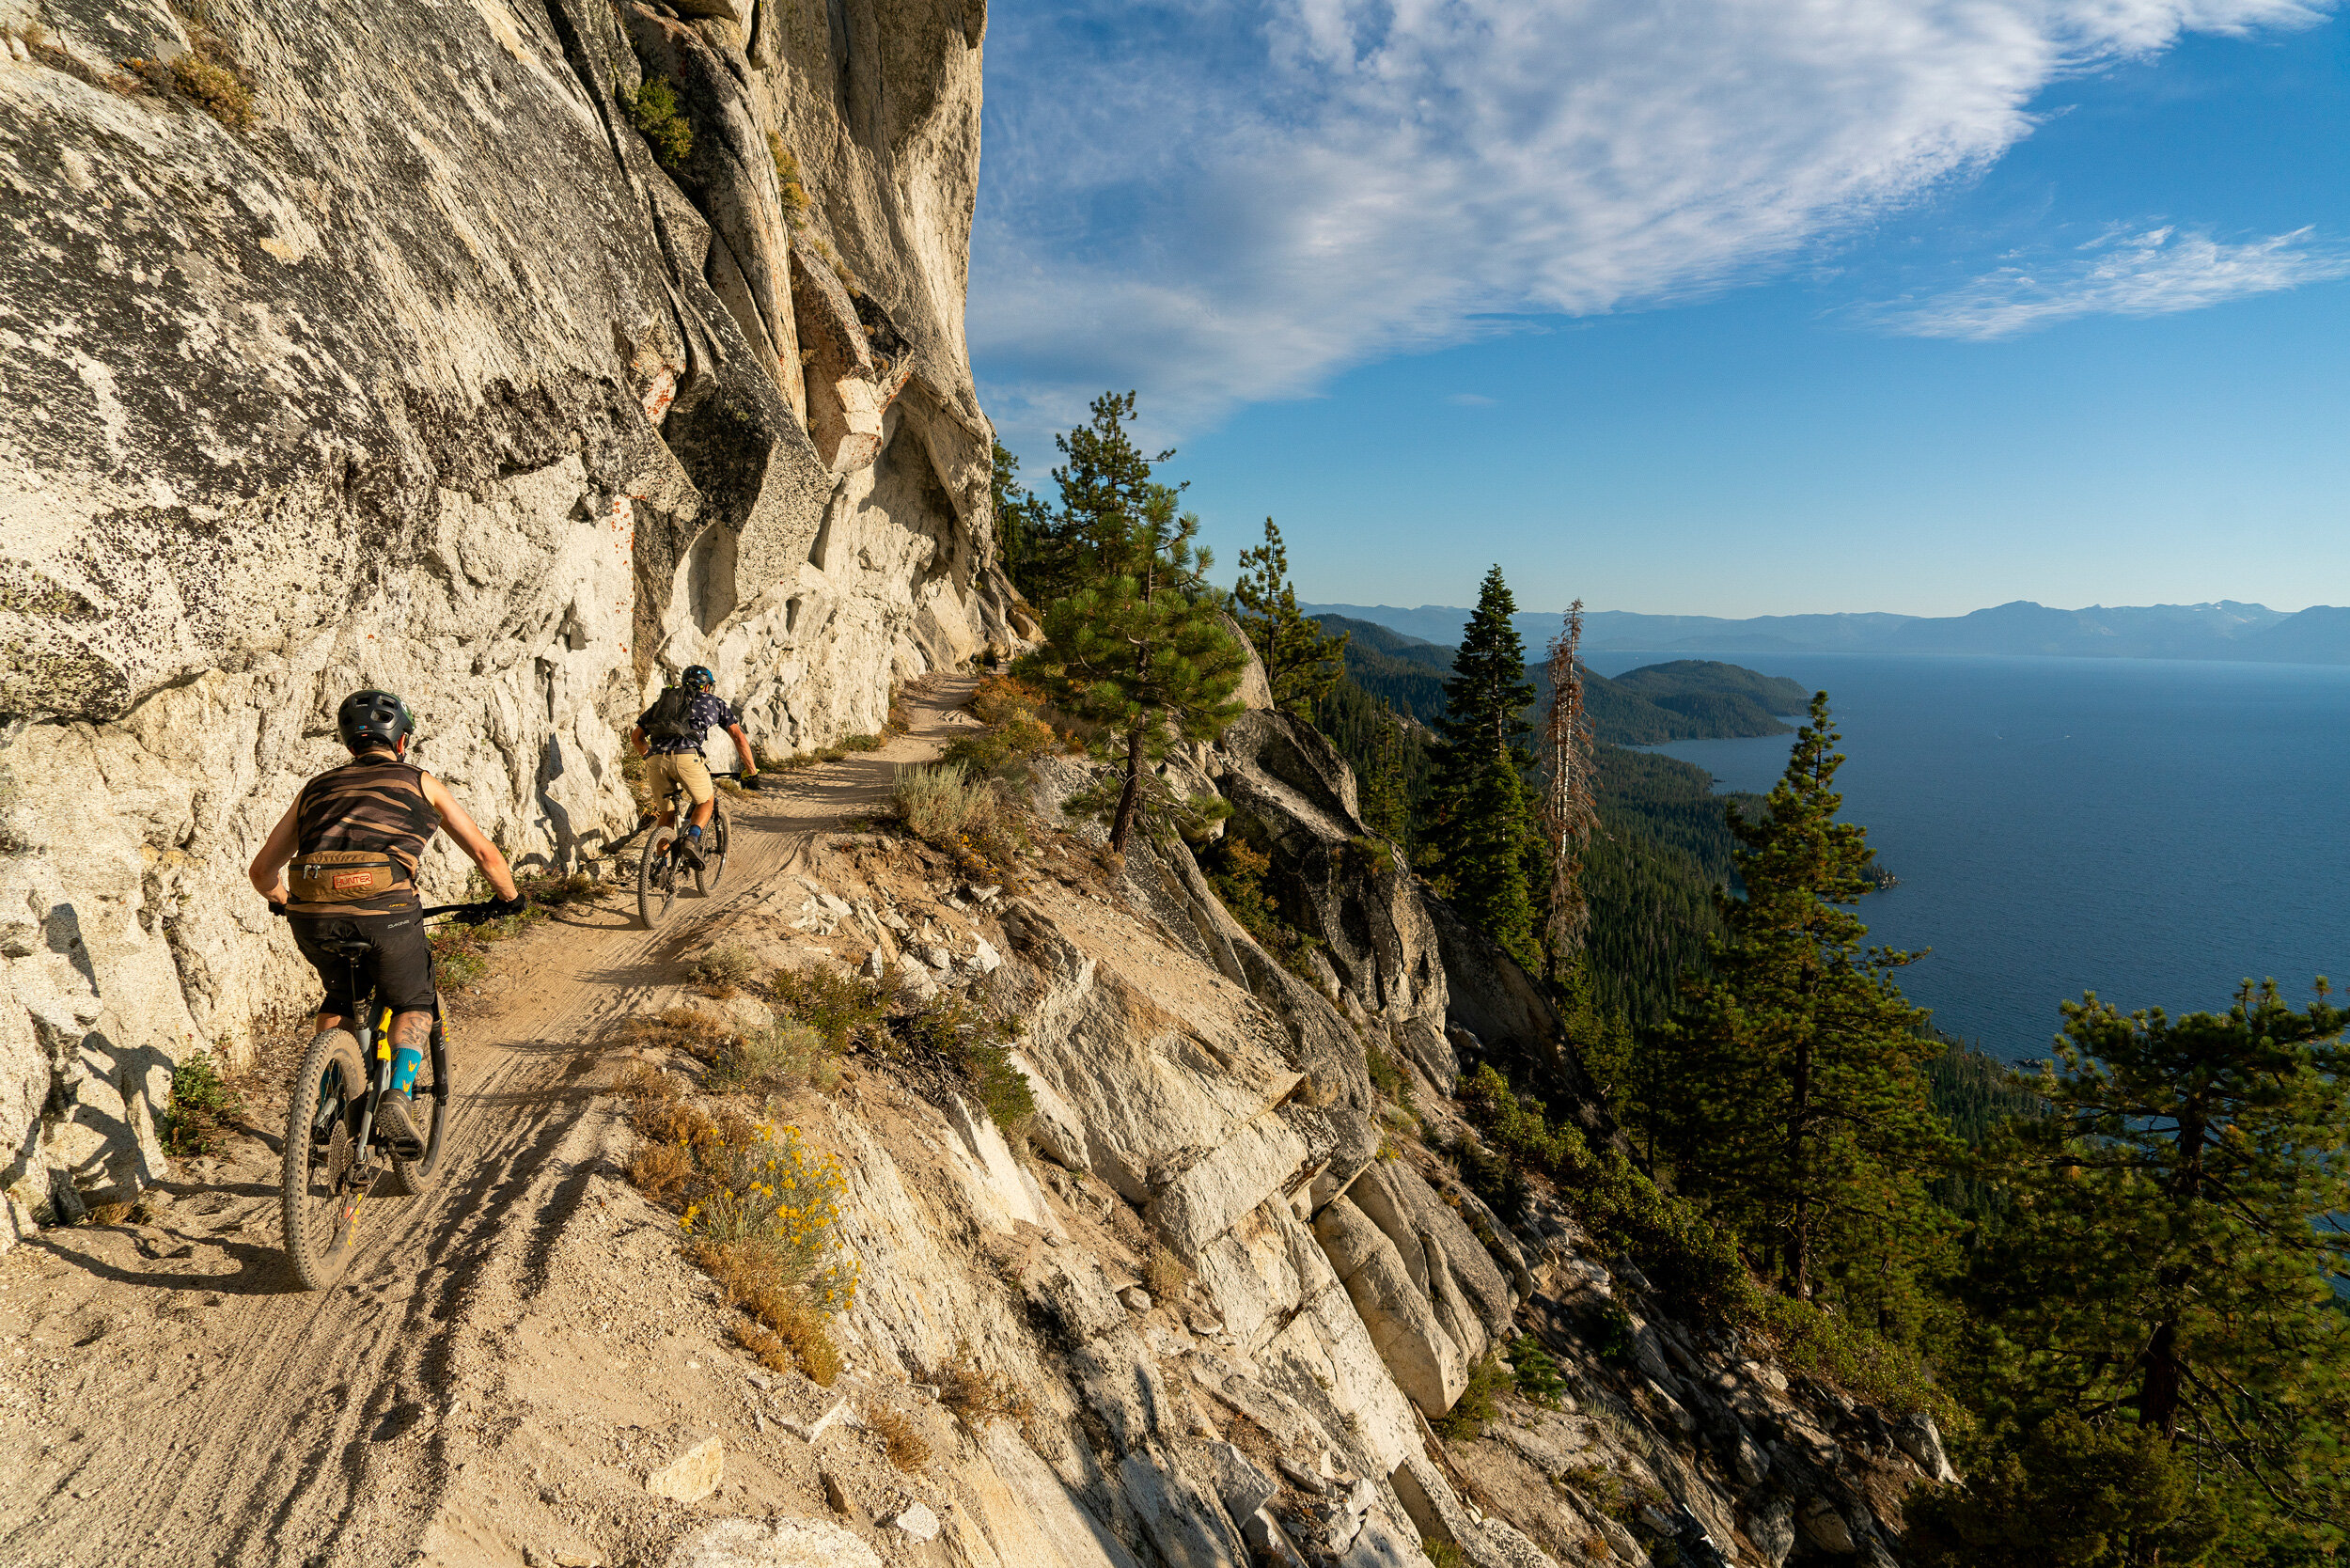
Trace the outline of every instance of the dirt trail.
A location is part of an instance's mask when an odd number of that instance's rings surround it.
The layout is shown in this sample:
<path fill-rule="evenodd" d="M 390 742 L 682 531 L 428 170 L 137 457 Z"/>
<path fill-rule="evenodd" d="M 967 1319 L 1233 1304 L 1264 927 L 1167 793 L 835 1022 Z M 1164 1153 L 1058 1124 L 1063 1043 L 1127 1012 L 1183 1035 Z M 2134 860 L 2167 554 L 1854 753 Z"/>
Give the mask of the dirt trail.
<path fill-rule="evenodd" d="M 219 1159 L 193 1163 L 165 1187 L 175 1200 L 154 1223 L 53 1230 L 0 1261 L 0 1565 L 78 1568 L 124 1563 L 306 1564 L 408 1561 L 449 1457 L 437 1438 L 400 1443 L 466 1392 L 447 1386 L 469 1317 L 503 1312 L 578 1207 L 611 1122 L 588 1115 L 618 1023 L 679 977 L 677 961 L 705 919 L 758 894 L 822 832 L 886 799 L 896 766 L 932 758 L 969 718 L 956 711 L 971 682 L 947 681 L 909 698 L 915 728 L 875 752 L 775 778 L 779 788 L 730 797 L 735 846 L 721 886 L 707 902 L 686 894 L 659 931 L 637 930 L 633 892 L 569 908 L 501 950 L 492 996 L 453 1022 L 454 1129 L 444 1176 L 417 1200 L 374 1200 L 371 1234 L 341 1287 L 317 1294 L 295 1290 L 278 1249 L 276 1104 L 252 1107 L 267 1137 L 241 1138 Z"/>

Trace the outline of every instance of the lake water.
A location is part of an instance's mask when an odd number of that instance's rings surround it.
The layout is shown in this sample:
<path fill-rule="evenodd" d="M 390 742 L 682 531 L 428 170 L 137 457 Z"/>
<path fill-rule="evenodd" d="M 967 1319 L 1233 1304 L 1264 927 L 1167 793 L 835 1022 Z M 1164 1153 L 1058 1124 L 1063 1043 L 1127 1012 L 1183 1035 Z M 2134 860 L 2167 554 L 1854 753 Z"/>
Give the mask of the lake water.
<path fill-rule="evenodd" d="M 1604 675 L 1674 657 L 1716 657 L 1827 691 L 1847 761 L 1839 775 L 1846 819 L 1860 823 L 1899 886 L 1861 901 L 1872 943 L 1934 951 L 1902 973 L 1903 989 L 1943 1028 L 2009 1059 L 2045 1056 L 2060 1021 L 2056 1001 L 2092 989 L 2124 1009 L 2222 1010 L 2241 978 L 2274 976 L 2297 1006 L 2319 973 L 2350 986 L 2350 668 L 2126 660 L 1608 652 L 1590 661 Z M 1654 748 L 1707 767 L 1722 789 L 1767 790 L 1784 767 L 1791 737 L 1678 743 Z"/>

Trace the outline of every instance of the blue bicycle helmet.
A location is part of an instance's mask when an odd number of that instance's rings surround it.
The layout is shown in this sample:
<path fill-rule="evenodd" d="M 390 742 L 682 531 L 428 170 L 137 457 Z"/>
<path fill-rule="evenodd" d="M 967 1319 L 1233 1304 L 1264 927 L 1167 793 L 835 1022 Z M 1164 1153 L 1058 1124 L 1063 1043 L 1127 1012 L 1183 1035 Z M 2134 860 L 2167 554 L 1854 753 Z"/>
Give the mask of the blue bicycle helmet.
<path fill-rule="evenodd" d="M 714 691 L 715 681 L 714 674 L 709 667 L 697 665 L 686 667 L 681 678 L 681 684 L 689 695 Z"/>
<path fill-rule="evenodd" d="M 397 695 L 379 689 L 365 689 L 348 696 L 339 706 L 337 714 L 337 730 L 346 747 L 355 754 L 378 745 L 397 750 L 401 740 L 413 732 L 415 725 L 408 709 Z"/>

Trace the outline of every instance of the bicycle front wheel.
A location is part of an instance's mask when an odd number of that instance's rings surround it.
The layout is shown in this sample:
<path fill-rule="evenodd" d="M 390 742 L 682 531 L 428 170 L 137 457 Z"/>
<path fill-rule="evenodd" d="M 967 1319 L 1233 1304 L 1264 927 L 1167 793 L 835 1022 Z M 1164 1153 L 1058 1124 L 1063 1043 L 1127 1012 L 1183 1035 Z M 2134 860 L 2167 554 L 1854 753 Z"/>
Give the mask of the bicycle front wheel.
<path fill-rule="evenodd" d="M 652 928 L 666 916 L 675 896 L 676 873 L 674 858 L 669 852 L 674 834 L 673 828 L 656 827 L 652 831 L 640 859 L 638 884 L 639 918 L 647 929 Z"/>
<path fill-rule="evenodd" d="M 705 833 L 706 844 L 701 864 L 697 870 L 697 893 L 705 898 L 715 890 L 723 874 L 728 853 L 728 825 L 726 804 L 722 794 L 714 801 L 712 820 Z"/>
<path fill-rule="evenodd" d="M 436 994 L 433 1024 L 426 1064 L 429 1079 L 420 1074 L 413 1092 L 412 1105 L 422 1117 L 426 1145 L 424 1153 L 415 1160 L 391 1157 L 392 1178 L 389 1192 L 411 1196 L 421 1193 L 439 1173 L 449 1115 L 448 1097 L 450 1085 L 442 1010 Z"/>
<path fill-rule="evenodd" d="M 356 1039 L 347 1029 L 323 1030 L 316 1036 L 299 1071 L 291 1095 L 284 1146 L 282 1189 L 284 1247 L 296 1277 L 306 1290 L 327 1289 L 342 1277 L 355 1252 L 355 1221 L 364 1194 L 355 1178 L 354 1112 L 368 1092 L 367 1074 Z"/>

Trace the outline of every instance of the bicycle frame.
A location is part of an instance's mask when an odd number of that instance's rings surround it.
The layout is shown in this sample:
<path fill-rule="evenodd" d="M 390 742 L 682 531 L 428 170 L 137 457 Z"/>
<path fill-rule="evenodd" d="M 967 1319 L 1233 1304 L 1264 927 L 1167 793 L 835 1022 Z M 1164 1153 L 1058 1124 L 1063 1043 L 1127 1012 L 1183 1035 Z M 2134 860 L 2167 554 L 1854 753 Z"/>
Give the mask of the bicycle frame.
<path fill-rule="evenodd" d="M 373 1080 L 363 1105 L 354 1146 L 352 1173 L 354 1195 L 364 1193 L 372 1174 L 374 1150 L 371 1139 L 376 1110 L 384 1096 L 393 1090 L 394 1053 L 391 1043 L 392 1007 L 379 1004 L 373 986 L 360 998 L 360 957 L 346 953 L 353 999 L 359 1001 L 360 1013 L 351 1021 L 362 1058 L 371 1064 Z M 446 1102 L 449 1093 L 445 1021 L 436 999 L 427 1054 L 433 1074 L 429 1094 L 437 1102 Z M 430 907 L 419 912 L 419 921 L 466 909 L 466 904 Z"/>

